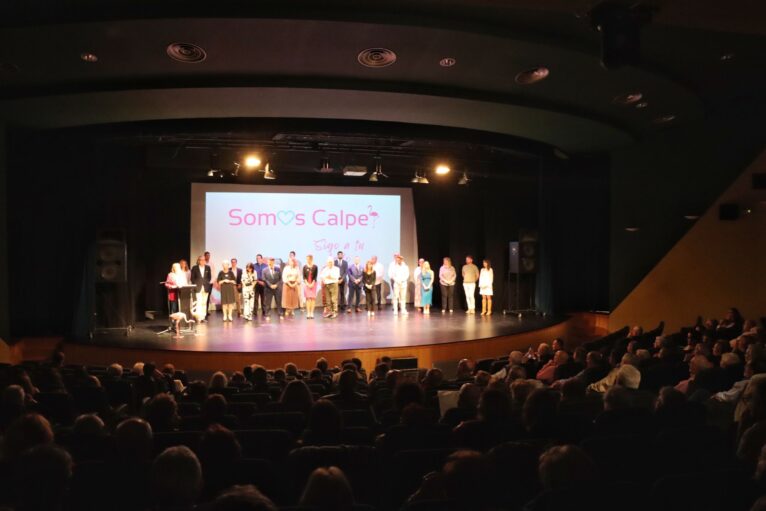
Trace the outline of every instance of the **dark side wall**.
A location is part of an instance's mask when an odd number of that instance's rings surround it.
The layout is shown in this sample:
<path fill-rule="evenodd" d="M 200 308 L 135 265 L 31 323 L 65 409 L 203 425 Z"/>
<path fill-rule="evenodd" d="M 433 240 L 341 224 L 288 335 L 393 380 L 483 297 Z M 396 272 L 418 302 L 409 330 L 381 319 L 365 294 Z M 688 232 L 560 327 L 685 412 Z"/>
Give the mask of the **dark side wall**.
<path fill-rule="evenodd" d="M 747 108 L 733 108 L 693 125 L 684 124 L 659 130 L 645 140 L 630 147 L 611 153 L 610 205 L 609 292 L 610 309 L 614 309 L 690 228 L 693 222 L 683 218 L 688 214 L 702 215 L 713 202 L 742 172 L 764 146 L 766 139 L 763 123 L 766 108 L 752 102 Z M 640 229 L 637 233 L 624 231 L 627 226 L 636 226 Z"/>

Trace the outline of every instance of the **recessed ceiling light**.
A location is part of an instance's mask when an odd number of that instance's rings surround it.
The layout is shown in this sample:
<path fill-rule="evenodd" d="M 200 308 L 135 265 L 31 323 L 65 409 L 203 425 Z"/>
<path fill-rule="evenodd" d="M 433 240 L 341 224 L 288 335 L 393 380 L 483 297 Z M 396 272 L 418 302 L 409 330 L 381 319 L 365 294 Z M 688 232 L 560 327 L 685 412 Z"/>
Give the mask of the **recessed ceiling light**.
<path fill-rule="evenodd" d="M 439 62 L 440 67 L 451 67 L 455 65 L 456 63 L 456 59 L 451 57 L 444 57 L 446 58 L 442 58 Z"/>
<path fill-rule="evenodd" d="M 444 164 L 440 164 L 436 166 L 435 170 L 436 174 L 441 175 L 445 175 L 449 173 L 451 169 L 448 165 Z"/>
<path fill-rule="evenodd" d="M 684 215 L 684 219 L 692 221 L 692 220 L 696 220 L 700 218 L 700 215 L 696 214 L 686 214 L 688 215 Z"/>
<path fill-rule="evenodd" d="M 635 108 L 640 109 L 644 109 L 648 107 L 649 105 L 650 104 L 646 101 L 641 101 L 635 104 Z"/>
<path fill-rule="evenodd" d="M 172 43 L 166 47 L 166 54 L 172 59 L 179 62 L 188 63 L 198 63 L 203 61 L 206 59 L 207 55 L 204 49 L 192 43 Z"/>
<path fill-rule="evenodd" d="M 621 105 L 632 105 L 637 103 L 641 101 L 644 95 L 640 92 L 631 92 L 623 94 L 617 96 L 613 99 L 613 103 Z"/>
<path fill-rule="evenodd" d="M 733 60 L 735 58 L 735 54 L 733 53 L 725 53 L 720 56 L 720 61 L 725 62 Z"/>
<path fill-rule="evenodd" d="M 375 68 L 387 67 L 393 64 L 397 59 L 395 52 L 389 49 L 383 48 L 369 48 L 361 51 L 358 55 L 357 59 L 360 64 L 366 67 Z"/>
<path fill-rule="evenodd" d="M 640 230 L 639 227 L 635 226 L 627 226 L 629 227 L 625 227 L 625 231 L 633 233 L 638 231 Z"/>
<path fill-rule="evenodd" d="M 548 68 L 542 66 L 522 71 L 516 75 L 515 80 L 518 84 L 525 85 L 536 83 L 541 81 L 545 79 L 549 76 L 550 72 Z"/>
<path fill-rule="evenodd" d="M 662 124 L 671 122 L 675 120 L 677 115 L 673 114 L 667 114 L 655 118 L 653 121 L 656 124 Z"/>
<path fill-rule="evenodd" d="M 80 59 L 86 62 L 90 63 L 94 63 L 98 61 L 98 56 L 93 53 L 86 52 L 80 54 Z"/>

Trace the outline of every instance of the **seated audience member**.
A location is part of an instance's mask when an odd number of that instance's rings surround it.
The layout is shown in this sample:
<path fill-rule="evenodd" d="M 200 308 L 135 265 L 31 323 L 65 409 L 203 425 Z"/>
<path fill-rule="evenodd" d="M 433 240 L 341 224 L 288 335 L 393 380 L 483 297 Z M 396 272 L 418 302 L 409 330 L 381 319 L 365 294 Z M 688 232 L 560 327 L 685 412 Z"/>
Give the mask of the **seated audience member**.
<path fill-rule="evenodd" d="M 321 386 L 322 390 L 321 394 L 326 394 L 330 389 L 330 382 L 324 377 L 319 369 L 315 368 L 310 371 L 307 379 L 305 380 L 307 384 L 311 386 L 316 385 Z"/>
<path fill-rule="evenodd" d="M 116 458 L 127 464 L 135 466 L 140 466 L 152 460 L 153 440 L 153 432 L 150 424 L 146 421 L 137 417 L 133 417 L 125 420 L 118 424 L 114 436 L 114 442 Z"/>
<path fill-rule="evenodd" d="M 426 392 L 435 392 L 443 385 L 444 381 L 444 377 L 443 373 L 440 369 L 436 368 L 430 368 L 426 373 L 421 383 L 422 388 Z"/>
<path fill-rule="evenodd" d="M 315 367 L 321 371 L 323 375 L 331 379 L 333 374 L 329 371 L 329 365 L 327 360 L 323 356 L 316 361 Z"/>
<path fill-rule="evenodd" d="M 732 385 L 730 389 L 716 393 L 711 398 L 721 402 L 734 403 L 739 402 L 752 377 L 766 373 L 766 360 L 756 360 L 746 364 L 744 369 L 743 378 Z M 757 378 L 766 377 L 766 376 L 757 376 Z"/>
<path fill-rule="evenodd" d="M 486 388 L 489 384 L 492 378 L 490 373 L 486 371 L 481 370 L 477 371 L 474 377 L 474 383 L 482 388 Z"/>
<path fill-rule="evenodd" d="M 766 378 L 761 378 L 751 383 L 749 389 L 749 397 L 743 417 L 742 423 L 743 427 L 747 427 L 741 435 L 737 449 L 737 457 L 746 464 L 748 468 L 754 469 L 758 460 L 761 450 L 766 443 Z"/>
<path fill-rule="evenodd" d="M 155 363 L 144 363 L 142 369 L 142 374 L 138 377 L 134 383 L 135 392 L 137 399 L 141 400 L 145 398 L 151 398 L 159 393 L 168 391 L 168 387 L 160 372 L 156 368 Z"/>
<path fill-rule="evenodd" d="M 676 346 L 671 341 L 666 340 L 658 351 L 657 358 L 657 362 L 647 368 L 642 377 L 642 383 L 641 388 L 650 392 L 657 393 L 661 387 L 668 386 L 675 386 L 681 380 L 688 378 L 688 366 L 682 362 L 682 358 Z"/>
<path fill-rule="evenodd" d="M 565 343 L 563 339 L 561 338 L 554 338 L 551 344 L 551 348 L 554 353 L 559 351 L 564 350 Z"/>
<path fill-rule="evenodd" d="M 547 491 L 564 489 L 582 486 L 589 486 L 598 480 L 596 467 L 592 460 L 580 447 L 572 445 L 550 447 L 540 457 L 538 469 L 539 478 L 542 488 Z"/>
<path fill-rule="evenodd" d="M 422 388 L 414 382 L 403 382 L 396 387 L 393 398 L 393 408 L 384 412 L 380 418 L 381 425 L 385 428 L 399 423 L 403 411 L 408 405 L 413 404 L 423 406 L 424 402 L 424 394 Z"/>
<path fill-rule="evenodd" d="M 52 428 L 48 420 L 41 415 L 34 413 L 30 413 L 20 417 L 10 424 L 6 431 L 2 447 L 2 460 L 11 462 L 16 459 L 26 451 L 36 446 L 53 444 L 54 436 Z"/>
<path fill-rule="evenodd" d="M 172 395 L 166 394 L 158 394 L 145 405 L 145 418 L 151 424 L 153 432 L 166 432 L 175 430 L 179 423 L 180 419 L 178 415 L 177 403 Z"/>
<path fill-rule="evenodd" d="M 350 484 L 342 470 L 335 466 L 316 468 L 309 477 L 300 500 L 300 505 L 318 511 L 352 511 L 354 500 Z"/>
<path fill-rule="evenodd" d="M 460 509 L 481 511 L 492 509 L 492 498 L 490 472 L 492 468 L 486 456 L 472 450 L 459 450 L 448 456 L 441 471 L 429 474 L 423 481 L 419 489 L 409 498 L 408 502 L 413 505 L 421 501 L 439 502 L 444 509 Z"/>
<path fill-rule="evenodd" d="M 228 404 L 226 398 L 220 394 L 212 394 L 202 403 L 200 418 L 202 425 L 206 427 L 215 424 L 219 424 L 228 428 L 236 427 L 236 417 L 227 414 Z"/>
<path fill-rule="evenodd" d="M 464 421 L 476 419 L 477 409 L 482 392 L 482 388 L 473 383 L 464 383 L 460 389 L 458 395 L 457 407 L 446 410 L 440 422 L 454 428 Z"/>
<path fill-rule="evenodd" d="M 98 415 L 92 414 L 79 415 L 75 421 L 70 435 L 68 440 L 69 450 L 76 462 L 79 463 L 86 461 L 101 461 L 105 458 L 107 434 L 104 423 Z"/>
<path fill-rule="evenodd" d="M 687 395 L 689 395 L 690 386 L 699 372 L 710 369 L 714 366 L 707 357 L 703 355 L 694 355 L 689 363 L 689 378 L 681 381 L 675 386 L 676 389 Z"/>
<path fill-rule="evenodd" d="M 259 393 L 269 393 L 268 375 L 268 371 L 264 367 L 256 364 L 253 368 L 252 383 L 252 392 Z"/>
<path fill-rule="evenodd" d="M 228 379 L 225 373 L 221 371 L 216 371 L 211 377 L 208 386 L 208 390 L 212 393 L 219 389 L 219 391 L 228 387 Z"/>
<path fill-rule="evenodd" d="M 366 375 L 360 370 L 361 366 L 361 360 L 358 365 L 351 361 L 344 361 L 342 365 L 341 371 L 334 374 L 333 373 L 332 380 L 335 385 L 339 382 L 340 374 L 344 371 L 349 371 L 353 372 L 357 381 L 362 382 L 366 382 Z"/>
<path fill-rule="evenodd" d="M 13 492 L 16 496 L 15 510 L 20 511 L 53 511 L 65 509 L 66 498 L 73 471 L 73 463 L 69 454 L 61 448 L 51 445 L 40 445 L 26 451 L 20 458 L 15 470 L 14 477 L 15 482 Z"/>
<path fill-rule="evenodd" d="M 509 395 L 499 390 L 485 390 L 479 401 L 477 419 L 465 421 L 458 425 L 453 431 L 455 445 L 480 451 L 487 451 L 495 445 L 508 441 L 515 440 L 523 436 L 523 429 L 519 421 L 513 416 Z"/>
<path fill-rule="evenodd" d="M 537 372 L 535 378 L 547 384 L 554 382 L 556 368 L 568 362 L 569 358 L 568 352 L 561 350 L 555 352 L 554 356 L 544 365 Z"/>
<path fill-rule="evenodd" d="M 604 362 L 602 354 L 596 351 L 592 351 L 587 353 L 585 360 L 585 367 L 572 377 L 574 377 L 581 381 L 586 387 L 591 384 L 601 379 L 607 375 L 609 371 L 608 365 Z M 564 382 L 555 382 L 557 386 L 562 384 Z"/>
<path fill-rule="evenodd" d="M 313 405 L 309 415 L 307 429 L 303 432 L 302 439 L 302 445 L 339 445 L 341 442 L 341 435 L 343 427 L 343 422 L 341 413 L 337 406 L 331 401 L 326 399 L 319 399 Z"/>
<path fill-rule="evenodd" d="M 26 403 L 26 394 L 23 388 L 19 385 L 10 385 L 2 391 L 2 401 L 0 404 L 0 432 L 4 431 L 11 423 L 26 413 L 27 406 Z"/>
<path fill-rule="evenodd" d="M 298 369 L 296 364 L 291 362 L 287 362 L 284 366 L 285 373 L 288 380 L 299 379 L 303 378 Z"/>
<path fill-rule="evenodd" d="M 236 371 L 230 377 L 229 386 L 237 388 L 241 392 L 249 392 L 251 389 L 251 384 L 242 372 Z"/>
<path fill-rule="evenodd" d="M 743 331 L 744 319 L 737 308 L 730 308 L 723 319 L 718 324 L 715 330 L 715 335 L 717 339 L 729 340 L 733 339 L 741 335 Z"/>
<path fill-rule="evenodd" d="M 636 366 L 638 360 L 636 356 L 627 352 L 619 358 L 619 352 L 613 350 L 610 356 L 610 363 L 612 367 L 611 371 L 602 379 L 588 386 L 588 391 L 595 392 L 604 393 L 611 387 L 615 385 L 620 374 L 620 369 L 625 366 Z"/>
<path fill-rule="evenodd" d="M 210 507 L 210 511 L 278 511 L 277 506 L 254 486 L 250 485 L 233 486 L 222 492 L 215 500 Z"/>
<path fill-rule="evenodd" d="M 457 382 L 467 382 L 473 380 L 474 374 L 475 364 L 473 360 L 463 358 L 458 363 L 456 375 L 454 380 Z"/>
<path fill-rule="evenodd" d="M 155 509 L 162 511 L 167 510 L 189 510 L 193 509 L 202 489 L 202 469 L 199 461 L 195 454 L 186 446 L 174 446 L 166 449 L 156 457 L 151 468 L 151 483 L 152 493 L 155 504 Z"/>
<path fill-rule="evenodd" d="M 202 436 L 198 452 L 201 465 L 204 484 L 203 499 L 208 500 L 216 496 L 223 490 L 235 484 L 238 479 L 238 464 L 242 457 L 241 447 L 234 433 L 219 424 L 214 424 L 207 428 Z"/>
<path fill-rule="evenodd" d="M 308 415 L 313 405 L 313 396 L 308 386 L 303 380 L 294 380 L 289 382 L 282 393 L 279 402 L 281 411 L 288 412 L 300 412 Z"/>
<path fill-rule="evenodd" d="M 539 370 L 553 358 L 553 351 L 547 343 L 544 342 L 539 344 L 537 350 L 533 350 L 530 348 L 524 355 L 522 361 L 522 365 L 526 370 L 528 375 L 536 375 Z"/>
<path fill-rule="evenodd" d="M 522 421 L 527 434 L 531 438 L 556 438 L 559 432 L 558 427 L 558 411 L 560 400 L 560 393 L 555 390 L 547 388 L 539 388 L 532 391 L 527 398 L 522 409 Z"/>
<path fill-rule="evenodd" d="M 358 380 L 354 370 L 348 369 L 341 372 L 338 381 L 338 392 L 322 397 L 332 402 L 339 408 L 345 410 L 361 409 L 368 406 L 368 401 L 366 396 L 357 392 Z"/>
<path fill-rule="evenodd" d="M 188 401 L 202 405 L 208 396 L 208 389 L 207 384 L 203 381 L 199 380 L 195 380 L 190 383 L 185 390 L 185 395 Z"/>
<path fill-rule="evenodd" d="M 523 363 L 524 353 L 517 350 L 515 350 L 510 353 L 508 357 L 507 364 L 500 370 L 493 374 L 493 377 L 499 379 L 507 379 L 509 375 L 511 368 L 517 366 L 521 366 Z"/>

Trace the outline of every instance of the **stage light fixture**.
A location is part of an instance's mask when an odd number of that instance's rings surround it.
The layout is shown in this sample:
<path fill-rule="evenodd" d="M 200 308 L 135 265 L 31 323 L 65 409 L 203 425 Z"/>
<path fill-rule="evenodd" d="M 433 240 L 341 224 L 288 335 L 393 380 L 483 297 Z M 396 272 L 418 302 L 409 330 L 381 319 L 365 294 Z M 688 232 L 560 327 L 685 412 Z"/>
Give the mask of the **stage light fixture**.
<path fill-rule="evenodd" d="M 236 177 L 239 175 L 240 163 L 236 162 L 233 162 L 233 164 L 234 168 L 232 172 L 232 176 Z"/>
<path fill-rule="evenodd" d="M 471 181 L 470 180 L 466 172 L 464 172 L 458 182 L 458 185 L 469 185 L 467 184 Z"/>
<path fill-rule="evenodd" d="M 264 170 L 264 179 L 271 180 L 275 180 L 276 178 L 276 174 L 274 170 L 270 168 L 270 164 L 268 163 L 267 163 Z"/>
<path fill-rule="evenodd" d="M 245 167 L 250 170 L 258 168 L 262 164 L 260 159 L 257 155 L 252 154 L 245 156 L 244 163 Z"/>
<path fill-rule="evenodd" d="M 440 164 L 436 166 L 435 170 L 436 174 L 441 175 L 445 175 L 449 173 L 451 169 L 448 165 L 444 164 Z"/>
<path fill-rule="evenodd" d="M 418 184 L 420 179 L 418 172 L 416 171 L 413 178 L 411 179 L 411 183 L 416 184 Z"/>
<path fill-rule="evenodd" d="M 215 177 L 218 171 L 214 169 L 210 169 L 209 171 L 208 169 L 207 176 L 210 177 Z"/>
<path fill-rule="evenodd" d="M 331 166 L 329 157 L 323 156 L 320 160 L 319 165 L 316 170 L 320 173 L 325 173 L 325 174 L 334 172 L 334 168 Z"/>
<path fill-rule="evenodd" d="M 375 170 L 371 174 L 369 178 L 369 182 L 378 182 L 380 178 L 385 178 L 389 177 L 382 172 L 382 159 L 379 157 L 375 157 Z"/>

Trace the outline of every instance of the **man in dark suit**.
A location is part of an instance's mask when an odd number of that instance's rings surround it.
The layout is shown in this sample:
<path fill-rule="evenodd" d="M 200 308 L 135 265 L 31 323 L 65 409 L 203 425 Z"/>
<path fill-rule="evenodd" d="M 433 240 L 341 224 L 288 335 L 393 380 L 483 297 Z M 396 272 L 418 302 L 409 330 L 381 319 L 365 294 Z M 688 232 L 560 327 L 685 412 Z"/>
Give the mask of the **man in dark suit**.
<path fill-rule="evenodd" d="M 237 313 L 239 317 L 242 317 L 242 283 L 241 285 L 242 277 L 242 269 L 237 266 L 238 261 L 235 257 L 230 260 L 231 264 L 231 271 L 235 274 L 236 280 L 236 301 Z"/>
<path fill-rule="evenodd" d="M 354 263 L 348 268 L 348 281 L 349 289 L 348 304 L 349 306 L 347 310 L 350 314 L 352 307 L 352 303 L 357 313 L 361 311 L 359 306 L 362 290 L 363 268 L 360 263 L 360 259 L 357 255 L 354 259 Z"/>
<path fill-rule="evenodd" d="M 198 294 L 203 292 L 207 294 L 204 312 L 206 317 L 209 307 L 209 303 L 212 287 L 212 272 L 210 266 L 206 264 L 205 257 L 203 256 L 199 256 L 196 265 L 191 268 L 191 284 L 196 286 L 195 292 Z"/>
<path fill-rule="evenodd" d="M 338 298 L 339 311 L 342 312 L 346 309 L 347 302 L 346 301 L 346 296 L 348 277 L 348 262 L 343 259 L 344 255 L 342 251 L 338 251 L 336 261 L 335 259 L 334 265 L 339 268 L 340 275 L 340 279 L 338 287 L 339 299 Z"/>
<path fill-rule="evenodd" d="M 262 277 L 265 283 L 263 307 L 263 314 L 267 320 L 270 320 L 270 311 L 272 299 L 276 299 L 276 307 L 280 320 L 283 316 L 283 311 L 281 303 L 282 293 L 282 280 L 281 269 L 276 267 L 274 257 L 268 258 L 268 266 L 264 268 Z"/>

